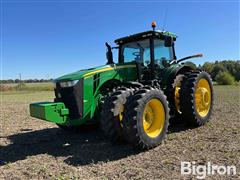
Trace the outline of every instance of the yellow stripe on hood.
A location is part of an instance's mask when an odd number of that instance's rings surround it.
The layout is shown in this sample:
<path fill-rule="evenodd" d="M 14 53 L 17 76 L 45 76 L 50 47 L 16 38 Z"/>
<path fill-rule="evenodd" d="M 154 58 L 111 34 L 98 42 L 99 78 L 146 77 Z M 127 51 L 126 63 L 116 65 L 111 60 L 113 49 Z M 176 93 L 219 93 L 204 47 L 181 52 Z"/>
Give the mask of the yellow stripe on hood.
<path fill-rule="evenodd" d="M 97 70 L 87 73 L 84 75 L 82 76 L 85 77 L 90 76 L 94 74 L 102 72 L 109 71 L 117 69 L 132 68 L 136 67 L 136 65 L 124 65 L 120 66 L 108 67 L 101 69 Z"/>

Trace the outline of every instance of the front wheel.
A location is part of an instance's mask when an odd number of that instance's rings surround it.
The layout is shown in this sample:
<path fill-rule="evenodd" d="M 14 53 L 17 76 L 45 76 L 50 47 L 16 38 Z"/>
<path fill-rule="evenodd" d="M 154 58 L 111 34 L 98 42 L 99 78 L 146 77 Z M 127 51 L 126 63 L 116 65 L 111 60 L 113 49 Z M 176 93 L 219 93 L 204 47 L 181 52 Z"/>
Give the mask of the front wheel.
<path fill-rule="evenodd" d="M 110 141 L 114 143 L 118 142 L 122 140 L 122 124 L 123 118 L 124 106 L 128 97 L 133 93 L 133 89 L 123 87 L 116 90 L 116 91 L 106 98 L 104 104 L 103 102 L 100 120 L 101 127 L 105 135 Z"/>
<path fill-rule="evenodd" d="M 160 144 L 166 135 L 169 123 L 169 112 L 168 103 L 165 96 L 161 90 L 149 87 L 146 87 L 136 92 L 136 94 L 129 98 L 126 103 L 126 109 L 124 112 L 123 128 L 125 137 L 128 142 L 133 145 L 137 148 L 143 149 L 147 149 L 152 148 Z"/>

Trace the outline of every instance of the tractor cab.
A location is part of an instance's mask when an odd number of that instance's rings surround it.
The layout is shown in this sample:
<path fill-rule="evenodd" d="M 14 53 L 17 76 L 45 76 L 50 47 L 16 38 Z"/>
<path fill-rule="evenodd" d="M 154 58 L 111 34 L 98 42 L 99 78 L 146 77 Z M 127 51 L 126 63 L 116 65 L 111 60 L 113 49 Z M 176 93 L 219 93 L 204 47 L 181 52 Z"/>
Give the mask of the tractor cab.
<path fill-rule="evenodd" d="M 132 63 L 137 63 L 138 76 L 140 81 L 145 80 L 149 80 L 161 77 L 161 71 L 167 67 L 169 67 L 171 62 L 177 59 L 176 58 L 174 47 L 174 41 L 176 40 L 177 36 L 172 33 L 164 31 L 155 30 L 156 24 L 152 23 L 153 30 L 147 31 L 117 39 L 116 38 L 115 42 L 118 46 L 119 51 L 118 62 L 119 64 Z"/>

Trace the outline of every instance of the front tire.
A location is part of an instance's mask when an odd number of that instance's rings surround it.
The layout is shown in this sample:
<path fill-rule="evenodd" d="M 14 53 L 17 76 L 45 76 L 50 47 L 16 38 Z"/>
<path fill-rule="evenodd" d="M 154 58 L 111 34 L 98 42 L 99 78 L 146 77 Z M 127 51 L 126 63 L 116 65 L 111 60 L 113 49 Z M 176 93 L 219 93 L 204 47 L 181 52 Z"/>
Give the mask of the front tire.
<path fill-rule="evenodd" d="M 122 124 L 123 116 L 124 106 L 128 97 L 133 93 L 133 90 L 128 88 L 123 87 L 116 90 L 116 91 L 106 98 L 102 106 L 102 108 L 100 120 L 101 127 L 105 135 L 110 141 L 115 142 L 121 141 L 123 136 L 122 129 Z"/>
<path fill-rule="evenodd" d="M 136 92 L 136 94 L 129 98 L 126 104 L 124 114 L 124 119 L 123 124 L 124 134 L 127 141 L 135 147 L 139 149 L 149 149 L 154 147 L 160 144 L 166 135 L 169 123 L 169 112 L 168 103 L 165 96 L 161 90 L 148 87 L 146 87 Z"/>

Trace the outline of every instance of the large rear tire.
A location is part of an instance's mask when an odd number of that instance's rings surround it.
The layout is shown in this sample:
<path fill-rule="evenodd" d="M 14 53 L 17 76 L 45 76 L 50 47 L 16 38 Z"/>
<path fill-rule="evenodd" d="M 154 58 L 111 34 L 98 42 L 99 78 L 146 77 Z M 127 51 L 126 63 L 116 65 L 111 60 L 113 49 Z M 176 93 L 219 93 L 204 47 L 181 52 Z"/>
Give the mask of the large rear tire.
<path fill-rule="evenodd" d="M 118 89 L 113 93 L 106 98 L 102 106 L 102 108 L 100 120 L 101 127 L 105 135 L 110 141 L 115 142 L 121 141 L 123 138 L 123 134 L 122 130 L 123 125 L 122 125 L 124 106 L 128 98 L 133 92 L 133 90 L 128 88 L 123 87 L 123 88 Z"/>
<path fill-rule="evenodd" d="M 169 123 L 169 112 L 168 103 L 166 97 L 161 90 L 149 87 L 145 87 L 138 91 L 132 96 L 127 100 L 125 107 L 123 125 L 125 139 L 136 148 L 141 149 L 147 149 L 152 148 L 159 145 L 162 141 L 166 135 Z"/>
<path fill-rule="evenodd" d="M 200 126 L 205 124 L 209 120 L 212 113 L 214 96 L 213 91 L 213 86 L 211 78 L 208 73 L 207 73 L 203 71 L 202 72 L 194 73 L 189 74 L 183 81 L 182 83 L 182 87 L 180 90 L 180 108 L 183 117 L 186 122 L 194 126 Z"/>
<path fill-rule="evenodd" d="M 179 92 L 181 88 L 183 79 L 184 79 L 185 75 L 183 74 L 179 74 L 169 83 L 165 91 L 166 96 L 167 94 L 167 99 L 169 103 L 170 111 L 170 118 L 169 120 L 170 124 L 174 124 L 182 122 L 181 121 L 181 114 L 182 114 L 180 110 L 180 97 Z"/>

